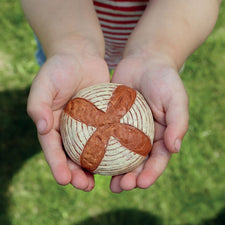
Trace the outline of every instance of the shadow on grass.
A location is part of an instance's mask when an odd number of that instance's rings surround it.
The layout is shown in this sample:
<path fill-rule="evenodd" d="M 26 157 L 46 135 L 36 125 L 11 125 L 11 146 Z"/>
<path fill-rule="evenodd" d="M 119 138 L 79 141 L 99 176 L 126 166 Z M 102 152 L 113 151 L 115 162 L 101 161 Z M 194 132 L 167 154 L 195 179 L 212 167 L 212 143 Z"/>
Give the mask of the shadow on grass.
<path fill-rule="evenodd" d="M 40 150 L 40 147 L 37 140 L 36 130 L 30 119 L 26 113 L 26 103 L 29 89 L 23 90 L 16 90 L 0 92 L 0 120 L 1 118 L 0 127 L 0 224 L 9 225 L 11 224 L 8 212 L 9 212 L 9 205 L 11 184 L 11 180 L 14 174 L 18 172 L 24 162 L 35 154 Z"/>
<path fill-rule="evenodd" d="M 108 212 L 92 218 L 89 218 L 79 223 L 73 225 L 108 225 L 162 225 L 163 221 L 159 218 L 147 212 L 133 209 L 122 209 L 120 210 L 119 210 Z"/>
<path fill-rule="evenodd" d="M 122 210 L 117 210 L 109 212 L 99 215 L 98 216 L 89 218 L 79 223 L 73 224 L 76 225 L 160 225 L 164 224 L 162 219 L 158 217 L 147 212 L 133 209 L 120 209 Z M 207 220 L 203 220 L 199 225 L 224 225 L 225 223 L 225 208 L 223 208 L 215 217 Z M 170 224 L 167 220 L 166 224 Z M 193 224 L 189 224 L 187 225 L 191 225 Z"/>
<path fill-rule="evenodd" d="M 201 222 L 200 225 L 224 225 L 225 223 L 225 208 L 223 208 L 214 218 L 207 220 Z"/>

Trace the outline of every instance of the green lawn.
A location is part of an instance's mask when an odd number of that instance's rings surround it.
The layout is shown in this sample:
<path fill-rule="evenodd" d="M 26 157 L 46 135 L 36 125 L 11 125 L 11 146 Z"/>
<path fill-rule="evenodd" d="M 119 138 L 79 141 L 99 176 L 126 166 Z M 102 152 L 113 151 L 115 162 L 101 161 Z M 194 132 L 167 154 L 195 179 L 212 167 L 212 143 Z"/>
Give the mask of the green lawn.
<path fill-rule="evenodd" d="M 64 187 L 56 184 L 52 177 L 37 140 L 35 127 L 26 114 L 26 101 L 30 85 L 38 67 L 34 59 L 35 43 L 32 32 L 27 23 L 20 8 L 19 1 L 11 0 L 0 0 L 0 141 L 0 225 L 57 225 L 144 225 L 221 225 L 225 223 L 225 128 L 225 3 L 222 4 L 218 22 L 212 34 L 205 43 L 187 60 L 184 72 L 181 75 L 190 99 L 190 127 L 183 143 L 181 153 L 173 156 L 166 171 L 154 185 L 148 190 L 136 190 L 119 194 L 112 194 L 109 189 L 109 178 L 96 176 L 96 188 L 90 193 L 86 193 L 76 190 L 69 185 Z"/>

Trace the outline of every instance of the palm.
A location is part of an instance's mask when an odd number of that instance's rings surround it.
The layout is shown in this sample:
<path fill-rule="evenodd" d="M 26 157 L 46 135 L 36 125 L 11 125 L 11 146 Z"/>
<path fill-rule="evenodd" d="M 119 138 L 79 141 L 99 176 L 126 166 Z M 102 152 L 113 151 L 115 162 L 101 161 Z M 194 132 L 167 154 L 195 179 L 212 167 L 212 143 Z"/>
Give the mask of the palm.
<path fill-rule="evenodd" d="M 174 139 L 177 134 L 177 130 L 175 120 L 181 117 L 181 111 L 178 106 L 178 104 L 185 105 L 186 94 L 181 81 L 177 73 L 170 67 L 162 64 L 156 63 L 147 64 L 148 66 L 142 64 L 141 60 L 135 59 L 125 59 L 118 65 L 113 82 L 121 83 L 125 83 L 139 90 L 145 97 L 152 111 L 155 123 L 155 136 L 150 158 L 138 168 L 130 173 L 120 176 L 114 177 L 111 182 L 111 189 L 116 192 L 122 191 L 123 189 L 130 190 L 136 187 L 145 188 L 149 187 L 162 173 L 165 169 L 171 156 L 171 152 L 175 152 L 174 147 Z"/>
<path fill-rule="evenodd" d="M 29 110 L 31 115 L 34 115 L 31 110 L 36 110 L 34 105 L 32 103 L 39 101 L 39 105 L 43 106 L 41 112 L 48 122 L 48 127 L 44 133 L 39 134 L 39 140 L 41 144 L 47 161 L 57 182 L 61 184 L 66 184 L 70 182 L 76 187 L 80 189 L 84 189 L 88 190 L 92 189 L 94 184 L 92 175 L 86 173 L 78 166 L 71 161 L 67 159 L 62 147 L 61 138 L 59 131 L 59 124 L 60 116 L 64 107 L 68 100 L 76 94 L 76 92 L 85 87 L 98 83 L 105 82 L 109 82 L 109 76 L 107 68 L 103 59 L 94 57 L 86 57 L 85 60 L 77 60 L 76 58 L 69 55 L 58 55 L 49 59 L 44 65 L 35 79 L 33 83 L 28 101 Z M 40 93 L 36 93 L 38 89 Z"/>

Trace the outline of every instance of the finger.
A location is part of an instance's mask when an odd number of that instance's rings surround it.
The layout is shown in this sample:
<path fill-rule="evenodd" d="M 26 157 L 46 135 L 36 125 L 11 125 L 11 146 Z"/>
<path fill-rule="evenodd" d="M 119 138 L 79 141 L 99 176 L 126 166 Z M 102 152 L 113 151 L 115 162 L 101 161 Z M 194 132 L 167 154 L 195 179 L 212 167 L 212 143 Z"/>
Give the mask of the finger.
<path fill-rule="evenodd" d="M 95 182 L 94 175 L 91 173 L 87 171 L 85 171 L 86 176 L 87 174 L 88 182 L 88 186 L 85 190 L 84 188 L 84 191 L 89 192 L 92 190 L 93 190 L 93 189 L 95 186 Z"/>
<path fill-rule="evenodd" d="M 113 193 L 120 193 L 124 190 L 120 187 L 120 182 L 123 176 L 124 175 L 116 175 L 118 176 L 113 176 L 110 183 L 110 188 Z"/>
<path fill-rule="evenodd" d="M 154 142 L 156 142 L 163 139 L 164 138 L 165 128 L 166 130 L 165 126 L 155 121 L 154 124 L 154 129 L 155 127 L 154 132 L 155 130 L 154 135 Z"/>
<path fill-rule="evenodd" d="M 76 188 L 80 190 L 89 191 L 91 191 L 94 187 L 95 182 L 94 181 L 94 177 L 91 173 L 87 172 L 86 172 L 78 165 L 73 162 L 69 159 L 68 160 L 68 165 L 70 169 L 72 176 L 71 180 L 71 184 Z"/>
<path fill-rule="evenodd" d="M 172 153 L 169 152 L 166 147 L 163 141 L 157 141 L 153 146 L 153 148 L 149 158 L 146 162 L 142 171 L 138 177 L 137 180 L 137 187 L 144 189 L 149 188 L 160 176 L 166 168 L 169 161 Z"/>
<path fill-rule="evenodd" d="M 67 159 L 63 149 L 62 146 L 60 135 L 56 130 L 51 130 L 49 133 L 42 135 L 39 134 L 38 137 L 44 153 L 46 160 L 48 163 L 55 179 L 59 184 L 64 185 L 70 183 L 71 179 L 71 173 L 69 168 L 67 164 Z"/>
<path fill-rule="evenodd" d="M 52 95 L 50 91 L 50 87 L 49 87 L 45 85 L 47 83 L 42 79 L 44 78 L 39 78 L 37 77 L 34 81 L 31 87 L 28 99 L 27 106 L 27 110 L 28 114 L 32 119 L 36 125 L 39 133 L 42 134 L 49 132 L 53 125 L 53 114 L 51 108 L 51 107 L 53 100 Z"/>
<path fill-rule="evenodd" d="M 189 115 L 188 104 L 189 106 L 187 94 L 183 92 L 180 92 L 179 96 L 177 98 L 173 98 L 169 103 L 169 107 L 166 111 L 166 121 L 167 127 L 165 131 L 165 135 L 164 135 L 166 147 L 167 147 L 169 151 L 174 152 L 179 152 L 181 147 L 181 144 L 182 140 L 188 129 Z"/>
<path fill-rule="evenodd" d="M 116 176 L 112 178 L 111 183 L 111 190 L 116 193 L 119 193 L 123 191 L 123 190 L 128 191 L 129 191 L 137 187 L 137 178 L 139 174 L 140 174 L 143 169 L 144 165 L 144 163 L 141 164 L 141 165 L 134 170 L 130 172 L 123 175 Z"/>
<path fill-rule="evenodd" d="M 137 179 L 138 173 L 132 172 L 130 172 L 126 174 L 121 178 L 120 185 L 121 189 L 127 191 L 134 190 L 132 189 L 136 188 L 137 184 Z"/>
<path fill-rule="evenodd" d="M 144 163 L 141 164 L 141 165 L 136 168 L 136 169 L 131 172 L 128 173 L 123 176 L 120 182 L 120 187 L 124 190 L 129 191 L 137 187 L 137 179 L 139 175 L 143 169 L 144 165 Z"/>

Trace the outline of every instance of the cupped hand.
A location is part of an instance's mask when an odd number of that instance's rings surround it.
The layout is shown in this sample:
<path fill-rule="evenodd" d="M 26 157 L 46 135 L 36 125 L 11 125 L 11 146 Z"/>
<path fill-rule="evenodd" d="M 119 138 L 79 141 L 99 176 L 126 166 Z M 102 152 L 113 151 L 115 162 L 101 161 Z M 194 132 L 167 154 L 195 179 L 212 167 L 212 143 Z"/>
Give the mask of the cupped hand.
<path fill-rule="evenodd" d="M 122 60 L 116 69 L 113 77 L 112 82 L 125 84 L 134 88 L 141 92 L 147 101 L 153 113 L 155 129 L 155 134 L 153 146 L 149 157 L 143 164 L 133 171 L 123 175 L 112 177 L 110 185 L 112 192 L 118 193 L 124 190 L 131 190 L 138 187 L 144 189 L 150 187 L 165 170 L 172 154 L 180 151 L 182 139 L 187 131 L 188 127 L 189 114 L 188 109 L 188 97 L 179 75 L 173 64 L 166 60 L 152 56 L 151 58 L 143 58 L 140 56 L 131 56 Z"/>
<path fill-rule="evenodd" d="M 61 113 L 66 103 L 81 89 L 97 83 L 109 82 L 109 74 L 107 66 L 104 60 L 100 57 L 89 55 L 84 55 L 81 57 L 71 54 L 56 54 L 48 59 L 39 72 L 33 81 L 28 99 L 27 109 L 28 113 L 33 120 L 37 127 L 39 140 L 43 150 L 46 159 L 49 165 L 55 179 L 60 184 L 65 185 L 70 183 L 75 187 L 87 191 L 93 190 L 94 184 L 94 178 L 92 174 L 84 171 L 77 165 L 67 158 L 63 149 L 59 128 L 59 121 Z"/>

